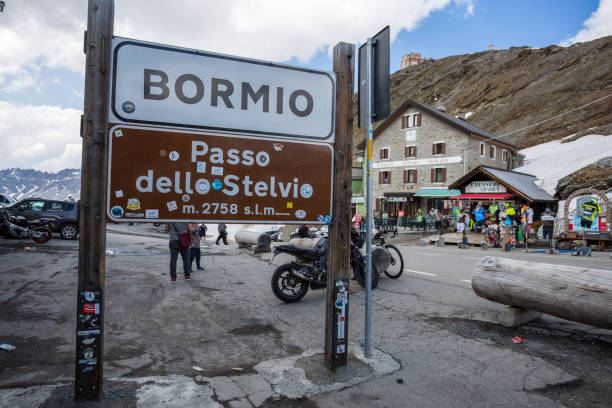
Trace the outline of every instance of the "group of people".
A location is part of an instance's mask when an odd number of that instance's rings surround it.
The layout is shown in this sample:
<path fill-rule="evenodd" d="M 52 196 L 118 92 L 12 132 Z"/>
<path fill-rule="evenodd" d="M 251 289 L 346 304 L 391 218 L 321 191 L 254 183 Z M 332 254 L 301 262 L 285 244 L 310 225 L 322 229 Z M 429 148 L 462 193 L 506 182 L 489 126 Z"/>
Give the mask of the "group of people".
<path fill-rule="evenodd" d="M 509 243 L 511 246 L 518 242 L 528 243 L 529 236 L 533 230 L 532 226 L 534 222 L 534 211 L 527 203 L 518 209 L 514 207 L 508 201 L 500 207 L 497 203 L 492 204 L 486 209 L 480 202 L 471 213 L 462 210 L 456 207 L 453 210 L 456 232 L 461 233 L 471 231 L 481 232 L 487 241 L 495 244 L 500 236 L 504 239 L 502 246 L 505 250 L 505 244 Z M 546 209 L 541 217 L 543 232 L 543 238 L 551 241 L 554 228 L 554 217 L 550 209 Z"/>
<path fill-rule="evenodd" d="M 182 261 L 185 280 L 191 280 L 191 275 L 193 272 L 193 262 L 195 259 L 196 265 L 196 270 L 203 271 L 204 269 L 201 264 L 201 240 L 206 238 L 207 227 L 203 224 L 189 223 L 172 223 L 166 225 L 166 231 L 169 235 L 170 263 L 170 274 L 171 282 L 176 282 L 177 276 L 176 272 L 178 257 L 180 254 Z M 228 245 L 227 240 L 227 226 L 222 223 L 218 225 L 218 236 L 215 244 L 218 245 L 221 239 L 225 245 Z"/>

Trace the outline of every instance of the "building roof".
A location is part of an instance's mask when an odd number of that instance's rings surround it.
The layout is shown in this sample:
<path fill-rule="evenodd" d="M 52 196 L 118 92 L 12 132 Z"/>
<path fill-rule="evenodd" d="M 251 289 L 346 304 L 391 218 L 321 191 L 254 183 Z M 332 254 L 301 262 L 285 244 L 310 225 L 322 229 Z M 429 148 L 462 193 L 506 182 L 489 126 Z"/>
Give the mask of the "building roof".
<path fill-rule="evenodd" d="M 509 190 L 528 201 L 555 201 L 555 199 L 535 184 L 537 177 L 529 174 L 506 170 L 483 166 L 482 165 L 477 167 L 451 184 L 448 188 L 460 188 L 476 177 L 481 173 L 502 184 Z"/>
<path fill-rule="evenodd" d="M 426 106 L 409 98 L 401 105 L 386 119 L 382 123 L 378 125 L 373 134 L 374 139 L 381 133 L 393 122 L 400 117 L 402 113 L 410 107 L 415 107 L 429 114 L 467 134 L 476 137 L 487 140 L 491 140 L 495 143 L 503 145 L 515 150 L 520 149 L 516 145 L 500 139 L 494 135 L 462 119 L 457 118 L 451 115 L 432 107 Z M 365 140 L 359 144 L 358 148 L 364 150 L 366 141 Z"/>

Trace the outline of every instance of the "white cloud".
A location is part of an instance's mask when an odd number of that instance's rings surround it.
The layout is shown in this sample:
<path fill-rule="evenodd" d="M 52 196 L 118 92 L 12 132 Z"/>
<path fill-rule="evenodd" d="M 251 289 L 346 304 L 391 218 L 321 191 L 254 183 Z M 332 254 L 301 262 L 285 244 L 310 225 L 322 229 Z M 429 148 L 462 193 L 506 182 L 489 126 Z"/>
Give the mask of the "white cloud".
<path fill-rule="evenodd" d="M 40 92 L 40 87 L 36 85 L 38 84 L 34 76 L 30 74 L 26 73 L 20 73 L 11 78 L 11 81 L 8 82 L 7 85 L 2 88 L 2 90 L 8 93 L 13 93 L 27 88 L 34 87 L 37 89 L 37 92 Z"/>
<path fill-rule="evenodd" d="M 393 40 L 401 29 L 411 30 L 432 12 L 444 8 L 453 1 L 460 7 L 465 7 L 467 14 L 473 14 L 473 0 L 389 0 L 381 2 L 374 9 L 371 0 L 312 0 L 307 2 L 294 0 L 269 0 L 265 1 L 239 0 L 185 0 L 173 2 L 165 0 L 116 0 L 114 35 L 266 60 L 283 61 L 296 57 L 301 61 L 307 61 L 317 53 L 341 41 L 356 43 L 362 42 L 387 24 L 391 26 Z M 30 74 L 42 67 L 63 68 L 76 72 L 84 73 L 83 32 L 86 28 L 87 1 L 67 1 L 30 0 L 10 2 L 0 17 L 0 83 L 14 81 L 16 75 Z"/>
<path fill-rule="evenodd" d="M 464 7 L 465 9 L 465 17 L 469 16 L 474 15 L 474 4 L 476 0 L 452 0 L 460 7 Z"/>
<path fill-rule="evenodd" d="M 21 106 L 0 100 L 0 139 L 3 146 L 2 164 L 3 168 L 19 167 L 24 168 L 32 168 L 49 171 L 56 171 L 67 167 L 80 168 L 81 160 L 81 139 L 79 134 L 80 120 L 80 112 L 73 109 L 65 109 L 49 106 Z"/>
<path fill-rule="evenodd" d="M 445 8 L 452 0 L 390 0 L 378 3 L 375 7 L 371 1 L 361 0 L 346 1 L 338 0 L 323 0 L 299 1 L 277 0 L 260 1 L 242 0 L 205 2 L 193 0 L 173 3 L 170 8 L 166 2 L 148 2 L 145 8 L 141 2 L 131 1 L 117 3 L 115 34 L 123 36 L 266 60 L 283 61 L 296 57 L 301 61 L 307 61 L 318 52 L 341 41 L 356 43 L 362 42 L 388 24 L 391 28 L 391 35 L 393 40 L 401 29 L 411 30 L 433 11 Z M 461 6 L 470 7 L 471 1 L 461 0 Z"/>
<path fill-rule="evenodd" d="M 568 46 L 578 42 L 584 42 L 607 36 L 612 34 L 612 0 L 600 0 L 599 7 L 583 24 L 584 27 L 573 37 L 566 40 L 561 43 L 562 46 Z"/>
<path fill-rule="evenodd" d="M 361 43 L 385 26 L 390 25 L 392 42 L 402 29 L 412 30 L 434 11 L 440 10 L 452 3 L 472 14 L 474 0 L 384 0 L 378 3 L 367 0 L 312 0 L 307 2 L 294 0 L 181 0 L 173 2 L 166 0 L 115 0 L 115 35 L 221 53 L 274 61 L 286 61 L 294 57 L 305 63 L 319 52 L 331 52 L 331 47 L 341 41 Z M 5 92 L 14 92 L 26 89 L 40 90 L 45 85 L 44 81 L 53 81 L 57 73 L 45 76 L 48 68 L 84 73 L 83 32 L 86 28 L 87 0 L 58 1 L 29 0 L 25 1 L 9 1 L 0 18 L 0 84 Z M 2 158 L 2 167 L 27 167 L 45 170 L 57 170 L 67 167 L 80 167 L 79 111 L 47 106 L 22 106 L 0 101 L 0 142 L 7 151 Z"/>

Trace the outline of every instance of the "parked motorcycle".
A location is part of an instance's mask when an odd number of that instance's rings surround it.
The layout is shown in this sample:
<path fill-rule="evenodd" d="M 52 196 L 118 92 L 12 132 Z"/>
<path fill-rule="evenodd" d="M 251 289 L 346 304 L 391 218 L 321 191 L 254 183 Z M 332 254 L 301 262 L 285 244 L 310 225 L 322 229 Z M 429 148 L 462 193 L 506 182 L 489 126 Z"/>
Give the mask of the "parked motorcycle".
<path fill-rule="evenodd" d="M 30 238 L 40 244 L 48 242 L 52 236 L 52 230 L 54 219 L 50 218 L 42 218 L 31 221 L 22 216 L 6 215 L 3 217 L 5 227 L 8 234 L 16 238 Z"/>
<path fill-rule="evenodd" d="M 325 288 L 327 276 L 326 265 L 327 259 L 328 237 L 320 238 L 313 249 L 299 248 L 292 245 L 285 245 L 277 246 L 274 250 L 274 255 L 270 262 L 280 253 L 285 253 L 294 256 L 296 260 L 279 266 L 272 275 L 271 284 L 273 293 L 281 300 L 288 303 L 297 302 L 307 293 L 309 287 L 314 290 Z M 365 288 L 365 259 L 359 250 L 365 242 L 354 228 L 351 233 L 351 241 L 350 262 L 354 277 L 361 286 Z M 379 278 L 379 274 L 372 270 L 372 288 L 376 288 Z"/>

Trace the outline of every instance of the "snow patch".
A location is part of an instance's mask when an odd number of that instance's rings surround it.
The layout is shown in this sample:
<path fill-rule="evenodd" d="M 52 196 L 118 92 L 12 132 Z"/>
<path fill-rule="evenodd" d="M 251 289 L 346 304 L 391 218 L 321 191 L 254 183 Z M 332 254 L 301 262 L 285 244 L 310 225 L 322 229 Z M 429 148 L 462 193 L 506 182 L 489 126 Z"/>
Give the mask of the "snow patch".
<path fill-rule="evenodd" d="M 558 181 L 562 178 L 605 157 L 612 156 L 612 137 L 601 135 L 588 135 L 571 142 L 562 143 L 563 139 L 540 144 L 520 151 L 525 157 L 524 165 L 515 169 L 516 171 L 535 175 L 539 180 L 535 183 L 551 195 L 555 194 Z"/>

